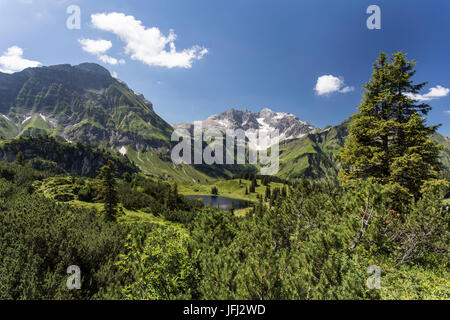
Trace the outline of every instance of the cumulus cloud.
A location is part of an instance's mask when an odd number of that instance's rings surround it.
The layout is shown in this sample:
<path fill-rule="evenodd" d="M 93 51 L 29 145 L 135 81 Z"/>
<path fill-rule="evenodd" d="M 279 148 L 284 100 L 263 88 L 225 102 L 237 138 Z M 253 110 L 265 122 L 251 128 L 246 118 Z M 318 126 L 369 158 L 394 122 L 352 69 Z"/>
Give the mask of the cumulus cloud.
<path fill-rule="evenodd" d="M 344 77 L 338 77 L 331 75 L 323 75 L 318 78 L 314 89 L 318 95 L 327 95 L 335 92 L 346 93 L 350 92 L 354 90 L 354 86 L 345 86 Z"/>
<path fill-rule="evenodd" d="M 0 58 L 0 72 L 8 73 L 12 73 L 17 72 L 29 67 L 36 67 L 41 65 L 41 63 L 37 61 L 34 61 L 23 58 L 23 51 L 20 47 L 16 46 L 12 46 L 6 50 Z"/>
<path fill-rule="evenodd" d="M 125 52 L 130 55 L 133 60 L 140 61 L 151 66 L 158 66 L 170 68 L 178 67 L 187 68 L 191 68 L 194 61 L 199 60 L 209 51 L 206 48 L 196 45 L 178 52 L 175 45 L 176 35 L 172 29 L 167 36 L 163 35 L 157 27 L 148 28 L 133 16 L 115 12 L 111 13 L 103 13 L 91 15 L 91 22 L 94 27 L 101 30 L 111 32 L 118 36 L 125 44 Z"/>
<path fill-rule="evenodd" d="M 112 46 L 111 41 L 100 39 L 96 40 L 90 39 L 85 39 L 83 38 L 78 40 L 82 47 L 84 51 L 97 56 L 99 60 L 105 63 L 113 65 L 122 64 L 126 63 L 124 59 L 119 60 L 115 58 L 105 54 L 105 52 L 109 50 Z"/>
<path fill-rule="evenodd" d="M 437 85 L 436 87 L 430 88 L 429 92 L 428 93 L 424 95 L 409 93 L 405 93 L 406 96 L 415 100 L 422 101 L 427 101 L 440 98 L 443 97 L 448 96 L 450 92 L 450 89 Z"/>
<path fill-rule="evenodd" d="M 342 93 L 347 93 L 353 91 L 354 91 L 355 88 L 352 86 L 347 86 L 345 87 L 338 91 Z"/>
<path fill-rule="evenodd" d="M 119 60 L 113 57 L 111 57 L 107 55 L 100 55 L 99 58 L 102 62 L 113 65 L 121 64 L 125 64 L 125 60 L 123 59 L 119 59 Z"/>

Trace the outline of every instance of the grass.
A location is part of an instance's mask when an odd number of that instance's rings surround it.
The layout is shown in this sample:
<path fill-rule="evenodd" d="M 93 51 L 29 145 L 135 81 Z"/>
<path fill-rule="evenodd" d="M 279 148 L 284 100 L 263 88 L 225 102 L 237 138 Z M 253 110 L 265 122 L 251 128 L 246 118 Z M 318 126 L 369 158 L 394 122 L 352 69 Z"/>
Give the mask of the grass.
<path fill-rule="evenodd" d="M 127 224 L 138 223 L 145 223 L 156 224 L 162 226 L 167 226 L 169 225 L 174 226 L 185 232 L 185 230 L 182 224 L 171 222 L 164 219 L 156 216 L 150 213 L 145 212 L 138 210 L 137 211 L 131 210 L 125 208 L 120 205 L 119 207 L 124 214 L 118 218 L 118 222 Z M 103 208 L 103 203 L 90 203 L 77 200 L 73 200 L 66 203 L 79 207 L 93 209 L 98 210 L 96 211 L 101 212 Z"/>
<path fill-rule="evenodd" d="M 403 265 L 399 267 L 385 265 L 381 267 L 382 272 L 380 292 L 382 300 L 435 300 L 450 299 L 450 274 L 448 270 L 444 268 L 440 270 L 424 268 L 422 266 L 408 265 Z"/>
<path fill-rule="evenodd" d="M 0 135 L 5 138 L 12 138 L 14 137 L 18 134 L 18 130 L 19 131 L 17 127 L 12 121 L 8 120 L 1 115 L 0 116 Z"/>
<path fill-rule="evenodd" d="M 251 181 L 242 179 L 222 180 L 208 180 L 204 178 L 205 183 L 201 184 L 190 180 L 190 179 L 184 179 L 184 184 L 177 181 L 178 185 L 178 192 L 182 195 L 210 195 L 212 186 L 218 187 L 220 197 L 221 196 L 254 202 L 258 202 L 257 195 L 265 196 L 266 187 L 262 185 L 261 180 L 257 180 L 258 185 L 255 189 L 255 193 L 244 194 L 246 189 L 250 189 Z M 61 176 L 49 178 L 43 181 L 36 182 L 34 186 L 38 192 L 42 193 L 47 197 L 54 199 L 63 195 L 69 196 L 69 200 L 66 203 L 76 206 L 102 211 L 103 203 L 93 202 L 85 202 L 78 200 L 77 193 L 75 189 L 80 186 L 74 182 L 72 177 Z M 156 216 L 139 210 L 135 211 L 124 208 L 122 208 L 125 215 L 119 218 L 119 221 L 124 223 L 143 222 L 165 225 L 169 224 L 178 225 Z M 145 164 L 144 160 L 154 164 L 167 166 L 168 164 L 160 160 L 158 156 L 154 155 L 152 157 L 149 153 L 139 154 L 139 159 L 142 159 L 141 163 Z M 251 208 L 235 209 L 235 216 L 245 216 Z M 272 182 L 270 184 L 271 191 L 275 188 L 282 188 L 284 184 Z M 128 157 L 133 157 L 139 161 L 136 153 L 131 152 Z M 166 171 L 171 169 L 166 167 Z"/>
<path fill-rule="evenodd" d="M 257 194 L 265 195 L 265 186 L 262 185 L 260 180 L 257 180 L 258 184 L 254 193 L 245 195 L 245 187 L 250 188 L 251 181 L 240 179 L 235 179 L 231 180 L 222 180 L 212 181 L 207 184 L 190 183 L 178 185 L 179 193 L 183 195 L 209 195 L 213 186 L 217 186 L 219 190 L 219 195 L 231 198 L 245 200 L 253 202 L 257 202 Z M 72 178 L 62 176 L 49 178 L 41 182 L 37 182 L 34 186 L 38 192 L 43 194 L 47 197 L 54 199 L 59 196 L 64 195 L 70 196 L 74 199 L 65 202 L 78 207 L 93 209 L 98 211 L 102 210 L 104 204 L 97 202 L 86 202 L 78 200 L 75 190 L 76 184 L 73 184 Z M 170 224 L 182 228 L 182 225 L 171 222 L 155 215 L 138 210 L 136 211 L 127 209 L 122 207 L 122 211 L 126 214 L 118 219 L 119 221 L 125 223 L 142 222 L 146 222 L 154 224 L 166 225 Z M 235 209 L 235 216 L 246 216 L 251 208 Z M 272 190 L 277 187 L 282 188 L 284 184 L 272 182 L 270 186 Z"/>
<path fill-rule="evenodd" d="M 51 136 L 54 132 L 53 128 L 39 115 L 33 115 L 33 117 L 27 120 L 24 124 L 24 126 L 22 130 L 19 135 L 19 136 L 28 135 L 36 135 L 36 133 L 42 134 L 45 133 Z"/>
<path fill-rule="evenodd" d="M 247 215 L 250 211 L 253 208 L 243 208 L 241 209 L 235 209 L 234 211 L 234 215 L 238 217 L 243 217 Z"/>
<path fill-rule="evenodd" d="M 200 172 L 190 165 L 184 165 L 184 164 L 176 166 L 172 162 L 161 158 L 159 154 L 153 151 L 142 152 L 136 151 L 128 146 L 126 156 L 132 161 L 146 174 L 156 177 L 162 180 L 170 180 L 182 183 L 191 183 L 195 184 L 201 182 L 207 182 L 206 183 L 213 180 L 206 175 Z"/>
<path fill-rule="evenodd" d="M 84 125 L 89 123 L 89 121 L 90 120 L 86 119 L 84 120 L 83 120 L 78 123 L 77 123 L 71 127 L 70 131 L 69 132 L 73 131 L 80 128 Z"/>

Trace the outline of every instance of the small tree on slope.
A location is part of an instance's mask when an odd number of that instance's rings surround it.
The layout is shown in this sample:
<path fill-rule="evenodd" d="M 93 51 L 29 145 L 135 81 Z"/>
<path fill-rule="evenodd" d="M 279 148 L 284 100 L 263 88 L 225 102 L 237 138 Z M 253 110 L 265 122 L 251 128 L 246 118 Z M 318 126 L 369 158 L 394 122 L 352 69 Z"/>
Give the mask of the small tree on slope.
<path fill-rule="evenodd" d="M 117 191 L 117 183 L 115 179 L 116 171 L 114 163 L 110 159 L 107 165 L 101 167 L 98 175 L 98 179 L 100 179 L 100 189 L 98 197 L 100 199 L 104 202 L 104 210 L 105 218 L 110 221 L 114 221 L 116 217 L 117 213 L 118 198 Z"/>

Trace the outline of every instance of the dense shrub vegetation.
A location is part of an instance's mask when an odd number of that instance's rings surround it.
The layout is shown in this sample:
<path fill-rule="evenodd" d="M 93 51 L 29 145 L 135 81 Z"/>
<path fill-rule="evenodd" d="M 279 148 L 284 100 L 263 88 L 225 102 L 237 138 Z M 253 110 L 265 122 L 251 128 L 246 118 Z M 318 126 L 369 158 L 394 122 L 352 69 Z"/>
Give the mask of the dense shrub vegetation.
<path fill-rule="evenodd" d="M 449 218 L 436 193 L 430 193 L 421 200 L 406 205 L 402 213 L 395 212 L 395 217 L 390 209 L 390 199 L 386 198 L 382 187 L 365 181 L 349 191 L 327 185 L 299 185 L 287 199 L 270 208 L 265 208 L 244 218 L 238 218 L 218 212 L 201 212 L 190 227 L 193 253 L 199 249 L 200 289 L 202 297 L 212 299 L 330 299 L 380 298 L 380 291 L 368 289 L 365 284 L 367 278 L 366 267 L 374 264 L 391 270 L 400 265 L 420 265 L 430 270 L 436 270 L 436 277 L 447 282 L 448 250 L 449 237 L 448 230 Z M 361 224 L 367 213 L 373 218 L 361 233 Z M 407 288 L 407 294 L 415 295 L 414 288 Z M 421 293 L 432 297 L 432 290 Z M 400 294 L 400 288 L 393 288 Z M 450 293 L 447 288 L 446 297 Z"/>
<path fill-rule="evenodd" d="M 237 217 L 229 212 L 203 207 L 198 201 L 185 199 L 177 193 L 177 186 L 137 177 L 128 181 L 118 180 L 118 194 L 120 205 L 158 217 L 166 223 L 138 221 L 130 224 L 116 221 L 108 222 L 99 211 L 61 203 L 41 194 L 35 185 L 51 181 L 46 186 L 63 186 L 66 192 L 94 204 L 100 187 L 96 180 L 79 177 L 50 177 L 48 173 L 35 171 L 26 165 L 0 163 L 0 226 L 1 230 L 0 285 L 3 299 L 113 298 L 118 299 L 306 299 L 450 298 L 448 265 L 449 215 L 442 201 L 449 188 L 441 185 L 427 185 L 419 201 L 413 198 L 398 211 L 392 209 L 393 200 L 384 186 L 368 181 L 356 181 L 352 187 L 344 189 L 335 184 L 314 182 L 304 179 L 288 189 L 284 198 L 277 197 L 273 203 L 260 201 L 245 217 Z M 69 291 L 66 287 L 66 268 L 74 263 L 82 269 L 82 290 Z M 365 283 L 369 275 L 366 270 L 369 265 L 377 265 L 382 269 L 380 290 L 369 290 Z M 87 187 L 92 194 L 86 197 Z"/>
<path fill-rule="evenodd" d="M 15 168 L 16 175 L 12 182 L 5 179 L 5 171 L 2 171 L 0 181 L 0 253 L 0 299 L 48 299 L 93 298 L 114 279 L 114 259 L 122 251 L 126 232 L 124 227 L 115 223 L 108 223 L 94 210 L 78 208 L 58 203 L 32 191 L 30 178 L 36 178 L 32 171 L 25 168 Z M 78 265 L 83 275 L 82 290 L 69 291 L 66 286 L 67 275 L 66 270 L 69 265 Z M 29 178 L 17 175 L 21 172 Z"/>

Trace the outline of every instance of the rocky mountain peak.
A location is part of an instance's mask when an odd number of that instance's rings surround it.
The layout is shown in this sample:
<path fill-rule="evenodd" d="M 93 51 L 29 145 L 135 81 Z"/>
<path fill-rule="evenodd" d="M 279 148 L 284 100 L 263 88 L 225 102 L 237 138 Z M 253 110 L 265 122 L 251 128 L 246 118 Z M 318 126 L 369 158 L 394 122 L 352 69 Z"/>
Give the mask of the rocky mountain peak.
<path fill-rule="evenodd" d="M 58 136 L 68 141 L 85 142 L 106 145 L 119 149 L 124 146 L 141 147 L 168 147 L 172 128 L 154 112 L 152 104 L 140 94 L 136 93 L 123 82 L 113 78 L 108 70 L 96 63 L 83 63 L 75 66 L 68 64 L 31 68 L 12 74 L 0 74 L 0 134 L 5 137 L 48 135 Z"/>
<path fill-rule="evenodd" d="M 270 109 L 268 108 L 263 108 L 259 113 L 260 116 L 266 118 L 274 116 L 275 113 Z"/>
<path fill-rule="evenodd" d="M 309 133 L 316 131 L 318 128 L 311 125 L 292 114 L 281 112 L 275 112 L 268 108 L 265 108 L 258 112 L 253 112 L 247 109 L 239 110 L 231 108 L 222 113 L 211 116 L 201 122 L 204 129 L 215 128 L 224 131 L 227 129 L 260 130 L 265 130 L 272 131 L 276 129 L 279 130 L 281 140 L 297 138 Z M 175 128 L 185 128 L 183 129 L 193 130 L 193 123 L 185 123 L 178 125 L 174 125 Z"/>
<path fill-rule="evenodd" d="M 110 72 L 105 68 L 95 63 L 82 63 L 74 67 L 75 69 L 91 73 L 99 74 L 107 76 L 111 76 Z"/>

